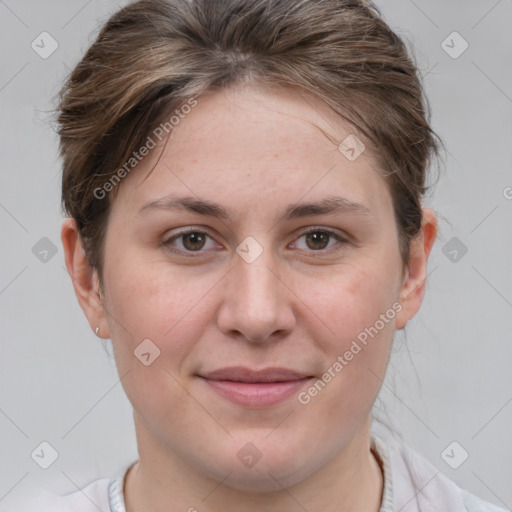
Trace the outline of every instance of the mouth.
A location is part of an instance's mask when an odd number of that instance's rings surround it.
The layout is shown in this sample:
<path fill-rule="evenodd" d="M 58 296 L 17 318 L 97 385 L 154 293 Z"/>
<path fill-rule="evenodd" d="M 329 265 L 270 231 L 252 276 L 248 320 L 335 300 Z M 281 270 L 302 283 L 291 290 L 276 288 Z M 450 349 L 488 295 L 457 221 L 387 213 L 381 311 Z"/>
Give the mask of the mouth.
<path fill-rule="evenodd" d="M 217 394 L 235 404 L 250 408 L 265 408 L 282 402 L 298 392 L 302 387 L 314 377 L 291 369 L 274 367 L 260 370 L 254 370 L 239 366 L 216 370 L 198 376 Z"/>

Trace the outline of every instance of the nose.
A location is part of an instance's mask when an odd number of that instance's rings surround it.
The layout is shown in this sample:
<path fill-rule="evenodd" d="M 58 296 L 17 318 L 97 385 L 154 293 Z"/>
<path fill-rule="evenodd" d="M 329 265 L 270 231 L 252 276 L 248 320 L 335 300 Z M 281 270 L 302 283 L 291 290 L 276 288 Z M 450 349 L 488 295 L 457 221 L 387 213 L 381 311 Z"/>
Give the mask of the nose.
<path fill-rule="evenodd" d="M 235 337 L 251 342 L 262 342 L 273 341 L 284 336 L 292 331 L 296 321 L 293 309 L 293 294 L 290 290 L 291 286 L 281 276 L 278 270 L 280 266 L 269 250 L 265 250 L 256 260 L 249 263 L 235 253 L 234 266 L 225 278 L 223 298 L 217 320 L 219 329 L 228 336 Z"/>

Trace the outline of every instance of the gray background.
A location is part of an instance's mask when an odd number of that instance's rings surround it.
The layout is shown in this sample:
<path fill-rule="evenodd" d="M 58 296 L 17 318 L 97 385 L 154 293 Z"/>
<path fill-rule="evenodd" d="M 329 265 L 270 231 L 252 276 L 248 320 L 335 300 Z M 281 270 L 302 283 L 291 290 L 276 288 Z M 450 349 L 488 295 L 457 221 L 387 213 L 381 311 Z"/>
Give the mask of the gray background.
<path fill-rule="evenodd" d="M 448 146 L 447 164 L 433 195 L 425 201 L 439 213 L 440 235 L 431 254 L 427 292 L 422 309 L 406 328 L 406 339 L 398 332 L 396 347 L 378 404 L 388 412 L 382 416 L 403 433 L 407 442 L 461 486 L 504 507 L 512 508 L 512 404 L 511 367 L 512 295 L 512 151 L 512 2 L 508 0 L 419 0 L 385 1 L 377 2 L 390 26 L 412 43 L 433 111 L 432 124 Z M 41 486 L 58 493 L 74 492 L 96 478 L 110 476 L 137 457 L 131 407 L 123 393 L 111 354 L 110 342 L 102 342 L 92 333 L 77 302 L 65 268 L 60 238 L 60 168 L 57 152 L 57 138 L 48 124 L 48 111 L 65 76 L 93 40 L 100 25 L 123 3 L 110 1 L 0 0 L 0 47 L 1 159 L 0 220 L 2 239 L 0 282 L 1 395 L 0 400 L 0 510 L 10 510 L 18 500 Z M 53 445 L 60 457 L 45 471 L 30 456 L 43 440 Z M 60 46 L 44 60 L 30 46 L 43 30 L 50 33 Z M 446 53 L 441 44 L 455 30 L 468 42 L 469 48 L 456 59 Z M 455 470 L 441 456 L 452 441 L 459 443 L 450 454 L 452 466 L 466 449 L 470 457 Z M 447 39 L 454 52 L 461 48 L 461 41 Z M 54 245 L 56 254 L 40 252 Z M 468 250 L 461 258 L 462 243 Z"/>

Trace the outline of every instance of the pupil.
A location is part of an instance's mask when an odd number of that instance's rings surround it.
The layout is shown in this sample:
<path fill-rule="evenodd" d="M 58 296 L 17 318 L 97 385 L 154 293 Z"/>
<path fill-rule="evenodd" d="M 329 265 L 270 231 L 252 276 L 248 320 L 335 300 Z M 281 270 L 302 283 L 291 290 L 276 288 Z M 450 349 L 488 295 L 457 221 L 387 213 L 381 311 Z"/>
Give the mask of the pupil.
<path fill-rule="evenodd" d="M 328 241 L 329 235 L 326 233 L 318 232 L 314 232 L 316 233 L 311 233 L 307 235 L 307 240 L 313 242 L 313 247 L 308 243 L 308 247 L 315 249 L 323 249 L 328 245 Z M 319 244 L 320 246 L 316 245 Z"/>
<path fill-rule="evenodd" d="M 197 250 L 202 248 L 205 242 L 204 236 L 201 233 L 195 232 L 184 235 L 184 246 L 189 250 Z"/>
<path fill-rule="evenodd" d="M 319 232 L 307 234 L 307 242 L 309 247 L 313 249 L 324 249 L 328 244 L 329 235 L 325 233 Z M 184 244 L 187 249 L 192 251 L 200 249 L 204 246 L 205 240 L 204 236 L 201 233 L 195 232 L 184 235 Z"/>

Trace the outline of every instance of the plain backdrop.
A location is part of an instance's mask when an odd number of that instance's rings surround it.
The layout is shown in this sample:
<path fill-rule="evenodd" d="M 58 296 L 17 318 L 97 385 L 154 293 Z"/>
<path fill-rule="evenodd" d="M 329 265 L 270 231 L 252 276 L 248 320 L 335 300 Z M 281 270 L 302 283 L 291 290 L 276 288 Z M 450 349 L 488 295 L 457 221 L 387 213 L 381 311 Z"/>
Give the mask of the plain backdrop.
<path fill-rule="evenodd" d="M 439 213 L 440 233 L 431 255 L 427 291 L 422 309 L 406 328 L 406 338 L 399 332 L 388 372 L 377 405 L 382 417 L 400 431 L 408 443 L 451 479 L 480 496 L 508 508 L 512 507 L 512 370 L 512 149 L 512 2 L 508 0 L 381 0 L 376 3 L 391 27 L 410 42 L 421 71 L 433 114 L 431 122 L 449 150 L 438 184 L 425 203 Z M 97 478 L 111 476 L 137 457 L 131 407 L 123 392 L 111 354 L 110 342 L 101 342 L 90 329 L 76 299 L 65 267 L 60 237 L 60 164 L 57 151 L 57 137 L 50 127 L 48 113 L 69 69 L 74 67 L 110 14 L 125 3 L 101 0 L 0 0 L 0 156 L 1 160 L 0 217 L 2 244 L 0 267 L 1 363 L 0 374 L 0 510 L 6 511 L 40 486 L 62 494 L 75 491 Z M 47 470 L 40 467 L 31 456 L 46 441 L 58 452 L 58 458 Z M 46 31 L 59 45 L 51 55 L 44 59 L 32 47 Z M 455 469 L 453 459 L 460 460 L 468 458 Z"/>

